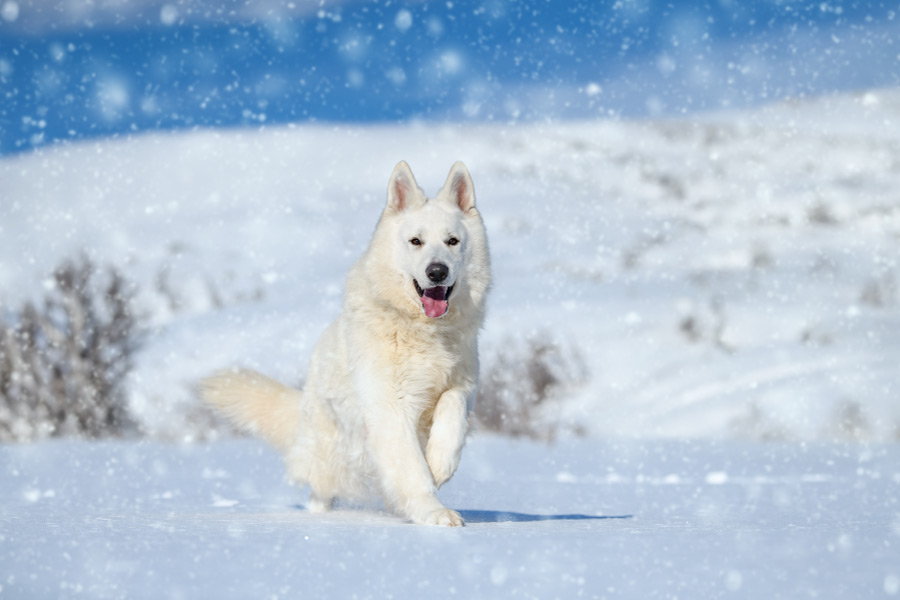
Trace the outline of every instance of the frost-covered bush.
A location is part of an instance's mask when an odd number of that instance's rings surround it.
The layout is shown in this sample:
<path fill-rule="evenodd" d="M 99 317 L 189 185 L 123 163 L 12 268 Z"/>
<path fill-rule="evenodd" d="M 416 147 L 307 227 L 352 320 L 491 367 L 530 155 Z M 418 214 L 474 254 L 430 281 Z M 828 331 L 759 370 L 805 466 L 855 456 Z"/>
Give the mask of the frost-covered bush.
<path fill-rule="evenodd" d="M 712 297 L 705 303 L 687 303 L 682 307 L 682 316 L 678 323 L 678 328 L 682 335 L 691 343 L 709 343 L 720 350 L 730 353 L 734 350 L 725 338 L 727 324 L 724 306 L 722 300 L 717 297 Z"/>
<path fill-rule="evenodd" d="M 482 369 L 475 409 L 477 423 L 483 429 L 514 436 L 521 436 L 549 441 L 555 437 L 560 427 L 559 406 L 566 394 L 586 381 L 587 371 L 580 353 L 573 346 L 558 341 L 547 335 L 540 335 L 525 340 L 507 341 Z"/>
<path fill-rule="evenodd" d="M 42 305 L 26 302 L 17 310 L 0 312 L 0 441 L 23 441 L 49 437 L 78 435 L 91 438 L 122 435 L 136 430 L 127 410 L 124 381 L 132 367 L 133 355 L 139 344 L 136 316 L 132 307 L 134 288 L 113 268 L 100 271 L 85 256 L 78 260 L 65 262 L 55 271 Z"/>
<path fill-rule="evenodd" d="M 886 308 L 897 304 L 900 300 L 900 287 L 893 272 L 888 271 L 870 279 L 864 286 L 860 295 L 860 301 L 870 306 L 878 308 Z"/>

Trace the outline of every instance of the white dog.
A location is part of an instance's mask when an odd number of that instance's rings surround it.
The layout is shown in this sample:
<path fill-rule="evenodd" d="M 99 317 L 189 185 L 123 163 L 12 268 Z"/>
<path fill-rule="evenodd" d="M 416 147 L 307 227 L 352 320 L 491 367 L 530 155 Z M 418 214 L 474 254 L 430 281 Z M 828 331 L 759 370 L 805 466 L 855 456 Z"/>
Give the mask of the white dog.
<path fill-rule="evenodd" d="M 238 425 L 264 437 L 284 453 L 289 476 L 296 482 L 310 484 L 310 511 L 329 510 L 336 498 L 358 499 L 380 492 L 388 507 L 419 524 L 460 526 L 463 518 L 440 502 L 435 491 L 456 472 L 468 427 L 468 414 L 473 407 L 478 375 L 477 334 L 483 322 L 485 298 L 491 279 L 485 228 L 475 204 L 473 182 L 464 164 L 455 163 L 442 190 L 429 200 L 417 184 L 407 163 L 399 162 L 390 178 L 387 202 L 367 250 L 348 274 L 342 312 L 323 334 L 311 356 L 305 389 L 300 393 L 259 374 L 243 370 L 223 372 L 202 381 L 202 396 Z"/>

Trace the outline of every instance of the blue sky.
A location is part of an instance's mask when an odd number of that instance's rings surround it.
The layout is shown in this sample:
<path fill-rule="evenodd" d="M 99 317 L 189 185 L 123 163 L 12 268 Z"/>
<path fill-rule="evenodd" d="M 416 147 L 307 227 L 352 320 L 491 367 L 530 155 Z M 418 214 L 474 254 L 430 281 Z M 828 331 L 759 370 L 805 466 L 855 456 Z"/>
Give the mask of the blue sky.
<path fill-rule="evenodd" d="M 265 2 L 242 6 L 235 2 L 164 2 L 153 0 L 85 7 L 81 2 L 0 0 L 0 153 L 16 152 L 56 141 L 160 129 L 272 125 L 276 123 L 320 121 L 378 122 L 419 120 L 516 122 L 549 119 L 613 118 L 679 114 L 751 106 L 782 98 L 897 85 L 900 71 L 900 6 L 884 3 L 688 1 L 574 2 L 467 0 L 423 2 Z"/>

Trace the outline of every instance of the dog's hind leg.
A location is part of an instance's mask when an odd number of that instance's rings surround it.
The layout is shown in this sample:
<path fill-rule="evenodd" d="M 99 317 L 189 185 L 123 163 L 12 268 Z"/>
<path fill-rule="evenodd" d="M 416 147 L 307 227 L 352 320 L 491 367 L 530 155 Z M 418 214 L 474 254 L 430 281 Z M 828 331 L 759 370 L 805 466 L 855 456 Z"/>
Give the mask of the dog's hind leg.
<path fill-rule="evenodd" d="M 322 513 L 332 510 L 335 498 L 319 496 L 315 491 L 311 491 L 310 498 L 306 509 L 311 513 Z"/>
<path fill-rule="evenodd" d="M 334 426 L 314 404 L 308 404 L 305 414 L 306 422 L 310 425 L 298 439 L 287 455 L 285 460 L 289 478 L 296 484 L 302 486 L 308 484 L 311 491 L 307 509 L 313 513 L 327 512 L 332 509 L 335 498 L 344 495 L 345 489 L 341 487 L 342 475 L 344 468 L 338 450 L 337 432 Z"/>

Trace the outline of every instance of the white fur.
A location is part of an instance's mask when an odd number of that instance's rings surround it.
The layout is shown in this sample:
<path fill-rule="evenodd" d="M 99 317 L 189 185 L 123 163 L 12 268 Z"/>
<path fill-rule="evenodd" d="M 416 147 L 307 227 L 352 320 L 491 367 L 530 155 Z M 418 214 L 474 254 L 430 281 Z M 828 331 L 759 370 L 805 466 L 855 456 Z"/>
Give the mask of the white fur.
<path fill-rule="evenodd" d="M 311 356 L 306 385 L 302 394 L 249 371 L 224 372 L 203 381 L 204 400 L 216 406 L 239 425 L 259 433 L 284 452 L 290 478 L 311 487 L 310 511 L 329 510 L 335 498 L 357 499 L 379 492 L 389 507 L 416 523 L 451 526 L 463 525 L 461 516 L 438 501 L 436 490 L 456 472 L 468 427 L 467 415 L 473 406 L 478 374 L 477 335 L 483 321 L 485 296 L 491 279 L 485 228 L 476 207 L 471 177 L 462 162 L 454 164 L 443 188 L 434 199 L 426 199 L 405 162 L 400 162 L 390 178 L 387 204 L 375 229 L 369 248 L 349 272 L 342 312 L 321 337 Z M 445 285 L 453 287 L 447 312 L 440 319 L 426 316 L 413 282 L 427 282 L 426 267 L 437 260 L 450 270 Z"/>

